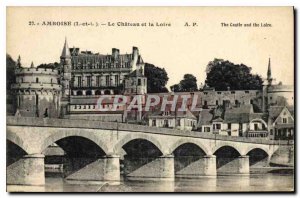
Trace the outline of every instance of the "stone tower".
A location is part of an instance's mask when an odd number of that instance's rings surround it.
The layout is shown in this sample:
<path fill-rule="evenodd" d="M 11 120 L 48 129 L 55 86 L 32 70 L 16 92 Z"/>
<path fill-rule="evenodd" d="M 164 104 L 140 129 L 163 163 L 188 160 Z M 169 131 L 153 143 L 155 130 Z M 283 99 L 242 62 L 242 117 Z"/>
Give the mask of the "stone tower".
<path fill-rule="evenodd" d="M 50 117 L 55 118 L 59 117 L 60 112 L 60 105 L 61 87 L 59 84 L 58 79 L 59 77 L 58 70 L 54 68 L 38 68 L 34 66 L 33 61 L 30 67 L 21 67 L 21 58 L 18 58 L 17 66 L 15 70 L 15 75 L 16 77 L 15 82 L 12 86 L 13 94 L 15 99 L 14 106 L 14 111 L 16 116 L 29 117 Z"/>
<path fill-rule="evenodd" d="M 272 79 L 271 65 L 271 61 L 269 57 L 268 65 L 267 74 L 267 78 L 263 85 L 263 112 L 267 112 L 268 111 L 269 103 L 269 96 L 270 88 L 272 87 L 273 77 Z"/>
<path fill-rule="evenodd" d="M 70 90 L 71 72 L 71 55 L 70 50 L 68 46 L 67 39 L 65 39 L 65 41 L 63 49 L 60 57 L 61 71 L 61 75 L 62 93 L 62 97 L 67 98 L 70 96 Z"/>

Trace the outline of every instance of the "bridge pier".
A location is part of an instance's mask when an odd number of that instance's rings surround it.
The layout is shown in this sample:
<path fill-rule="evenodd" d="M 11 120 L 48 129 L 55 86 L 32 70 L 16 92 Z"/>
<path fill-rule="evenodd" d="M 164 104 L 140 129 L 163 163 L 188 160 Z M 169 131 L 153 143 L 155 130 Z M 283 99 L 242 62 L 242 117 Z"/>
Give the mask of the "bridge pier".
<path fill-rule="evenodd" d="M 172 155 L 164 155 L 162 156 L 156 157 L 151 159 L 151 158 L 146 159 L 148 158 L 128 157 L 124 156 L 124 171 L 125 175 L 128 180 L 161 180 L 174 181 L 174 156 Z"/>
<path fill-rule="evenodd" d="M 238 174 L 249 174 L 250 172 L 250 167 L 249 156 L 247 155 L 242 155 L 238 157 Z"/>
<path fill-rule="evenodd" d="M 44 158 L 45 156 L 41 154 L 29 154 L 31 155 L 26 155 L 24 156 L 20 159 L 7 167 L 7 184 L 18 185 L 27 185 L 40 186 L 45 184 Z"/>
<path fill-rule="evenodd" d="M 221 175 L 235 174 L 239 174 L 246 175 L 250 173 L 250 169 L 249 156 L 245 155 L 240 155 L 242 156 L 238 156 L 235 158 L 224 158 L 223 160 L 221 156 L 218 160 L 218 166 L 217 173 Z"/>
<path fill-rule="evenodd" d="M 216 164 L 216 156 L 214 155 L 206 155 L 196 161 L 193 162 L 186 167 L 176 173 L 176 177 L 183 177 L 192 178 L 197 177 L 210 176 L 214 177 L 217 175 Z"/>
<path fill-rule="evenodd" d="M 120 181 L 120 157 L 117 155 L 107 155 L 98 159 L 94 159 L 76 158 L 68 159 L 64 165 L 64 172 L 65 178 L 66 180 L 85 181 Z"/>

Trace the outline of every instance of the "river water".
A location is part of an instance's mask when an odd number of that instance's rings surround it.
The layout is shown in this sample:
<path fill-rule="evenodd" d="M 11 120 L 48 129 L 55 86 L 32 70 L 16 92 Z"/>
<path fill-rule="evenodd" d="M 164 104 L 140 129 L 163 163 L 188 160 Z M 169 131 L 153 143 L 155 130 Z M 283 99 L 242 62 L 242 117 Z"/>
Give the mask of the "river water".
<path fill-rule="evenodd" d="M 294 178 L 293 171 L 289 170 L 289 171 L 284 170 L 282 171 L 264 173 L 253 173 L 247 176 L 230 175 L 218 176 L 215 178 L 183 179 L 176 178 L 175 181 L 127 181 L 123 179 L 119 182 L 75 182 L 65 181 L 62 177 L 56 176 L 46 177 L 46 185 L 42 187 L 22 186 L 14 186 L 10 185 L 6 187 L 8 191 L 31 191 L 54 192 L 233 192 L 277 191 L 293 191 L 294 185 Z"/>

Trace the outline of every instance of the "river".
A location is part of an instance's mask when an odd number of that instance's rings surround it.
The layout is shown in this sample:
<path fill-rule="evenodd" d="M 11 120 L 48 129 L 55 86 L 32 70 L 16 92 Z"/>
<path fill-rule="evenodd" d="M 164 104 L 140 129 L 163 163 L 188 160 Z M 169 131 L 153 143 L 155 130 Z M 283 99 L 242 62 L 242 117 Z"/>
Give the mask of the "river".
<path fill-rule="evenodd" d="M 62 177 L 55 175 L 57 176 L 46 177 L 46 185 L 42 187 L 8 185 L 7 188 L 8 191 L 31 191 L 54 192 L 224 192 L 273 191 L 293 191 L 294 185 L 294 176 L 292 170 L 279 170 L 274 172 L 258 173 L 253 173 L 247 176 L 230 175 L 218 176 L 215 178 L 182 179 L 177 178 L 173 181 L 127 181 L 123 179 L 119 182 L 75 182 L 65 181 Z"/>

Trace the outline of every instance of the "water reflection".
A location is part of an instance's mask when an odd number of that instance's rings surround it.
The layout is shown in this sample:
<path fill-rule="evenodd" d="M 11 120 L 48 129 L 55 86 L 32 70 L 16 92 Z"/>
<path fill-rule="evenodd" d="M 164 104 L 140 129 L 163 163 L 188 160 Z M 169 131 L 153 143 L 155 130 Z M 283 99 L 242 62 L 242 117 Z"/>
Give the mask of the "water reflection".
<path fill-rule="evenodd" d="M 242 176 L 240 175 L 231 175 L 217 176 L 217 178 L 212 178 L 208 177 L 188 179 L 184 178 L 178 178 L 174 181 L 129 181 L 123 180 L 120 182 L 93 182 L 81 181 L 83 182 L 66 181 L 59 177 L 46 177 L 46 185 L 42 187 L 22 186 L 15 186 L 11 185 L 7 186 L 7 191 L 13 191 L 42 192 L 40 191 L 47 192 L 222 192 L 261 191 L 292 191 L 294 186 L 293 179 L 293 173 L 265 173 L 263 174 L 254 174 Z"/>

